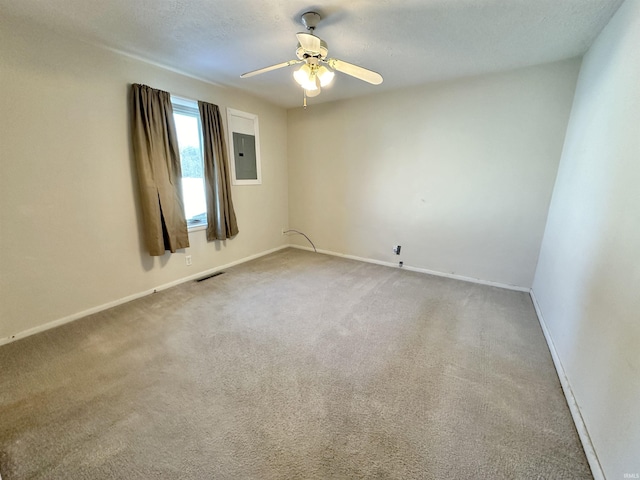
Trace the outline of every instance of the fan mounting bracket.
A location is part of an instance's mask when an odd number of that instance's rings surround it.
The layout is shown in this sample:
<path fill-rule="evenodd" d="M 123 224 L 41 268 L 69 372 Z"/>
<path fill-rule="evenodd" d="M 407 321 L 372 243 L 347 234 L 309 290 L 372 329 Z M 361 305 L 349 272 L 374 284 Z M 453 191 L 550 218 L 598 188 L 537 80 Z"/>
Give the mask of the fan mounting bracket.
<path fill-rule="evenodd" d="M 302 14 L 301 19 L 302 24 L 306 27 L 306 29 L 312 32 L 314 31 L 321 19 L 320 14 L 316 12 L 310 11 Z"/>

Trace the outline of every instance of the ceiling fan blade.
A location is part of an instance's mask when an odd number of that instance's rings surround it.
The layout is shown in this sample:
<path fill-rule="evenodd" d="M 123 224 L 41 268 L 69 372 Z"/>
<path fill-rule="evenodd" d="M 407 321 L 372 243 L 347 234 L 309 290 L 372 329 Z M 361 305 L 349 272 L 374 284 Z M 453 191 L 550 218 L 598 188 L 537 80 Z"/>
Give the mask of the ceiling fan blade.
<path fill-rule="evenodd" d="M 306 33 L 297 33 L 296 36 L 300 44 L 304 50 L 311 53 L 316 54 L 320 53 L 321 43 L 320 38 L 314 35 Z"/>
<path fill-rule="evenodd" d="M 274 70 L 290 66 L 296 64 L 303 62 L 300 60 L 289 60 L 291 61 L 281 63 L 263 68 L 245 73 L 239 76 L 242 78 L 247 78 Z"/>
<path fill-rule="evenodd" d="M 350 63 L 336 59 L 328 59 L 326 62 L 331 68 L 364 81 L 376 85 L 383 83 L 383 77 L 378 73 Z"/>

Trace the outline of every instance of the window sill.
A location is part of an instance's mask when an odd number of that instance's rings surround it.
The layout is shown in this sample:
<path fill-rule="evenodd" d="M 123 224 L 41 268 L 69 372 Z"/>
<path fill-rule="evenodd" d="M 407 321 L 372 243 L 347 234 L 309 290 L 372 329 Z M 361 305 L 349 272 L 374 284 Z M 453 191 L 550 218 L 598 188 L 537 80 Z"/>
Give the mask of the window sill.
<path fill-rule="evenodd" d="M 203 230 L 206 230 L 207 226 L 207 224 L 197 224 L 199 225 L 188 226 L 188 231 L 189 233 Z"/>

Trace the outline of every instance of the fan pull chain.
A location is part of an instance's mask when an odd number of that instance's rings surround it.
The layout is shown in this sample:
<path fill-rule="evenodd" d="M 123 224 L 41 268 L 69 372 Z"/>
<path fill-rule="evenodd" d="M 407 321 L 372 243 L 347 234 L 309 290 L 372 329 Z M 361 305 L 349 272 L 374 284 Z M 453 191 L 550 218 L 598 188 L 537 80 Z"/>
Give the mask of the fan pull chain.
<path fill-rule="evenodd" d="M 307 99 L 306 90 L 303 89 L 303 106 L 305 110 L 307 107 Z"/>

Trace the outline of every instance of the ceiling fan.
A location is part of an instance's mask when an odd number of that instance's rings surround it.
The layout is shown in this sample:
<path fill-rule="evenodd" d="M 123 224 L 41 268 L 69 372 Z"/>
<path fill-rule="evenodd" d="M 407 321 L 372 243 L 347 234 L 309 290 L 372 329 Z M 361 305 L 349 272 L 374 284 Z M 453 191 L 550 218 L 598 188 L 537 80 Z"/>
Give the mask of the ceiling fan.
<path fill-rule="evenodd" d="M 321 19 L 320 13 L 312 12 L 307 12 L 302 15 L 301 20 L 309 33 L 300 32 L 296 34 L 298 42 L 296 53 L 297 59 L 291 60 L 242 74 L 240 78 L 246 78 L 278 69 L 301 63 L 303 64 L 293 75 L 295 80 L 304 89 L 304 103 L 306 107 L 306 97 L 315 97 L 321 92 L 321 88 L 330 84 L 334 77 L 334 70 L 354 77 L 377 86 L 383 82 L 382 76 L 376 72 L 344 61 L 332 58 L 327 58 L 328 52 L 328 47 L 325 41 L 314 35 L 314 31 Z"/>

